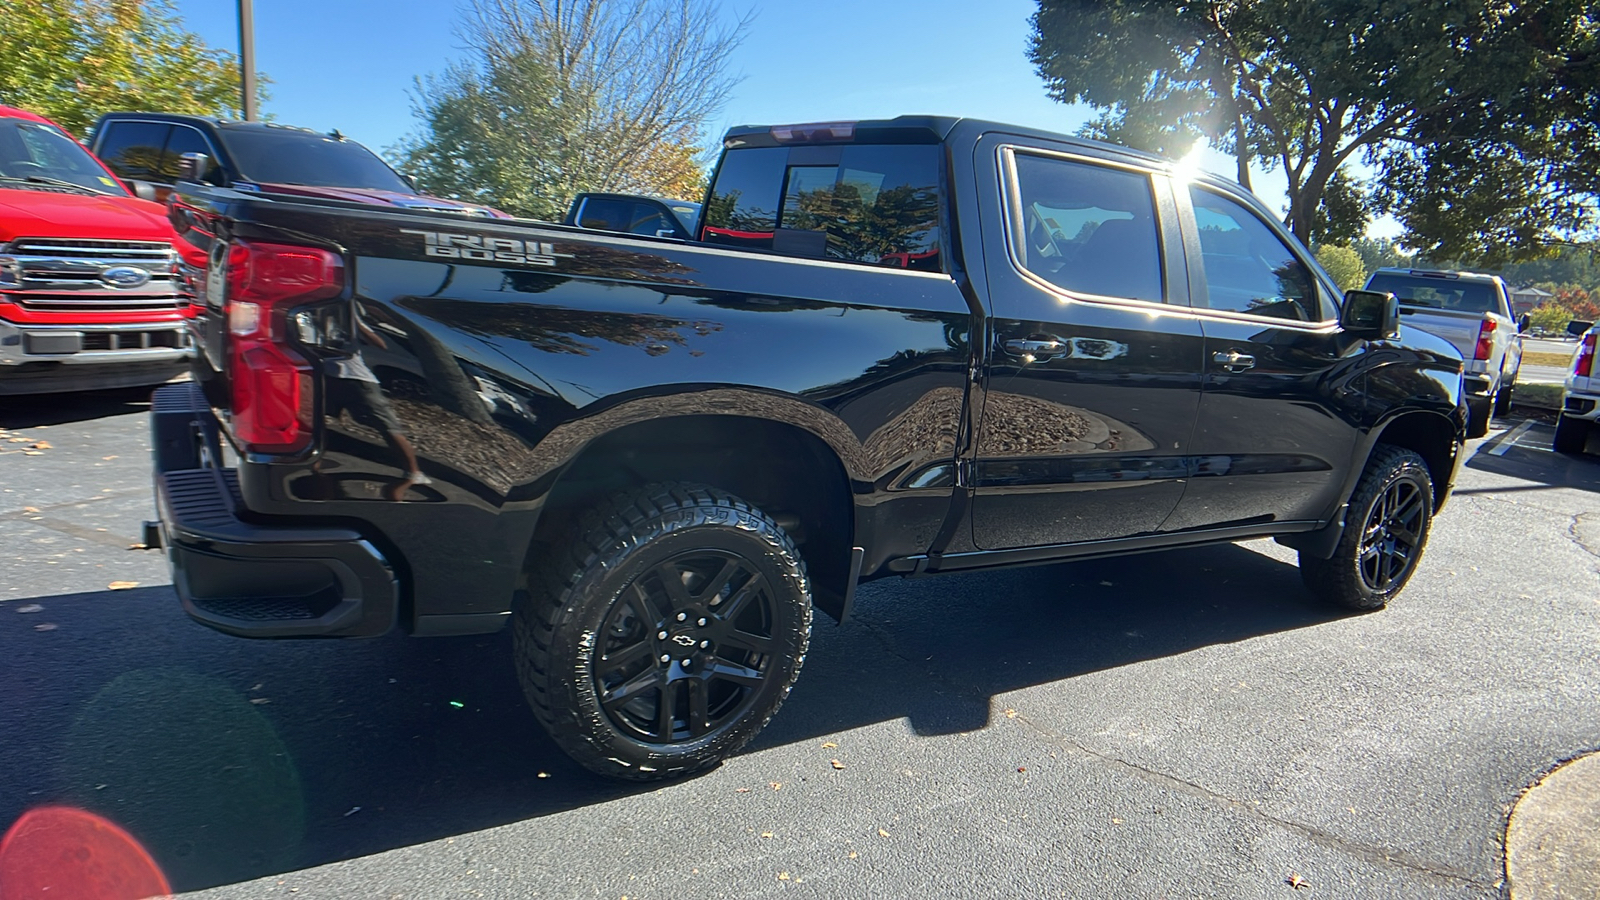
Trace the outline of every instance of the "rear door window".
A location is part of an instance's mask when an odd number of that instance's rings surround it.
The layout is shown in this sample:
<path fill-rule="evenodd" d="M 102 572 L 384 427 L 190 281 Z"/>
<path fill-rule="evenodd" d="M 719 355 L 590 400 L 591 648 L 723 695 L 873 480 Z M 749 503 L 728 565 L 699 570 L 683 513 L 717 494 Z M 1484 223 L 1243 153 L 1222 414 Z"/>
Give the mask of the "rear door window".
<path fill-rule="evenodd" d="M 1088 162 L 1018 153 L 1015 162 L 1022 221 L 1012 223 L 1017 258 L 1028 272 L 1068 291 L 1096 296 L 1164 302 L 1159 226 L 1150 175 Z"/>
<path fill-rule="evenodd" d="M 172 125 L 165 123 L 129 121 L 112 121 L 104 127 L 98 154 L 102 161 L 118 175 L 125 179 L 171 183 L 175 178 L 164 176 L 162 156 Z"/>

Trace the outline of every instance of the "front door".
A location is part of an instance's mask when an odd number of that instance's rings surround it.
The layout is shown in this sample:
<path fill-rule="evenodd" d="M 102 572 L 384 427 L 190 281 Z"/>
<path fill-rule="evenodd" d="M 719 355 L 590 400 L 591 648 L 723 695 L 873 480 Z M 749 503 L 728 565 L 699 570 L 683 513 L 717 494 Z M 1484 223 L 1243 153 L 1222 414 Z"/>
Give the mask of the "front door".
<path fill-rule="evenodd" d="M 1196 184 L 1184 189 L 1193 214 L 1184 218 L 1191 248 L 1194 307 L 1209 310 L 1202 314 L 1207 372 L 1193 448 L 1193 475 L 1181 504 L 1165 527 L 1169 530 L 1244 526 L 1321 519 L 1332 510 L 1357 441 L 1362 385 L 1354 370 L 1363 342 L 1341 333 L 1331 292 L 1285 237 L 1256 210 L 1221 192 Z"/>
<path fill-rule="evenodd" d="M 1103 160 L 1010 146 L 997 153 L 1006 199 L 1006 230 L 997 242 L 985 233 L 993 348 L 972 473 L 974 542 L 979 549 L 996 550 L 1100 540 L 1157 532 L 1183 496 L 1187 449 L 1199 405 L 1203 335 L 1189 308 L 1175 204 L 1166 178 L 1114 159 Z"/>

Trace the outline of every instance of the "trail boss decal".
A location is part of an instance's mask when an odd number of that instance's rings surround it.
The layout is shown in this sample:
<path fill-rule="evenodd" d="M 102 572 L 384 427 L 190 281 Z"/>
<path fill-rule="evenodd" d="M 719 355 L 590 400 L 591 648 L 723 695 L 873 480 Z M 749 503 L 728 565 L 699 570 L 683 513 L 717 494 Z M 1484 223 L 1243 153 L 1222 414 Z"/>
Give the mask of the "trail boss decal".
<path fill-rule="evenodd" d="M 405 229 L 400 229 L 400 233 L 424 237 L 427 256 L 473 261 L 496 262 L 532 266 L 555 266 L 559 258 L 572 258 L 573 254 L 556 252 L 553 244 L 507 238 Z"/>

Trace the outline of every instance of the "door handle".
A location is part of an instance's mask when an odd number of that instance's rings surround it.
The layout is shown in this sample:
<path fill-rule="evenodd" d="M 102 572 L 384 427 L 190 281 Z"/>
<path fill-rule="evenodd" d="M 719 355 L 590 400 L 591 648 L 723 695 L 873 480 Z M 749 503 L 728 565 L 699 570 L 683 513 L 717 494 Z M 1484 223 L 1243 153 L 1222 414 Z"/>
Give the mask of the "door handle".
<path fill-rule="evenodd" d="M 1213 356 L 1213 361 L 1221 367 L 1231 372 L 1238 372 L 1255 366 L 1255 358 L 1251 355 L 1241 353 L 1235 350 L 1216 352 Z"/>
<path fill-rule="evenodd" d="M 1056 339 L 1015 339 L 1005 341 L 1003 346 L 1007 353 L 1015 356 L 1036 359 L 1047 359 L 1066 354 L 1070 349 L 1070 343 Z"/>

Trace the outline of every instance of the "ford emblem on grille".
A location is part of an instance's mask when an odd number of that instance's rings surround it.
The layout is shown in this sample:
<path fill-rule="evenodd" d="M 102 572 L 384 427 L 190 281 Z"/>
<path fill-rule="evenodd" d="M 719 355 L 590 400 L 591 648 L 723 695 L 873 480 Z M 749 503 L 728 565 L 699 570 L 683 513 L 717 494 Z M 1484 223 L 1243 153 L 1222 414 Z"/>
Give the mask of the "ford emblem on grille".
<path fill-rule="evenodd" d="M 107 268 L 100 273 L 100 280 L 109 286 L 120 288 L 134 288 L 142 286 L 149 282 L 151 278 L 151 274 L 148 270 L 133 266 L 120 265 Z"/>

